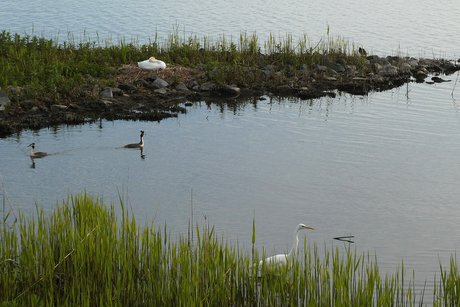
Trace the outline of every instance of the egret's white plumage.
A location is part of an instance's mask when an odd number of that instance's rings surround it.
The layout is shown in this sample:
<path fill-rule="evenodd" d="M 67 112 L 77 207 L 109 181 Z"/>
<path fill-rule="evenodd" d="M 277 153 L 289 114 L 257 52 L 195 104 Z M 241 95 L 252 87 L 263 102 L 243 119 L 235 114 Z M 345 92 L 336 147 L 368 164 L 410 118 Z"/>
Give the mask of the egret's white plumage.
<path fill-rule="evenodd" d="M 140 142 L 138 143 L 128 144 L 123 147 L 128 148 L 142 148 L 144 146 L 144 142 L 143 137 L 145 134 L 145 132 L 144 131 L 140 131 Z"/>
<path fill-rule="evenodd" d="M 164 69 L 166 68 L 166 63 L 160 60 L 156 60 L 155 57 L 150 57 L 149 59 L 141 62 L 138 62 L 138 67 L 145 69 L 153 70 Z"/>
<path fill-rule="evenodd" d="M 264 260 L 267 265 L 287 265 L 288 263 L 292 263 L 292 260 L 297 250 L 299 241 L 298 239 L 298 235 L 301 229 L 310 229 L 314 230 L 314 228 L 310 227 L 307 226 L 303 224 L 299 224 L 296 228 L 294 234 L 294 242 L 289 254 L 280 254 L 273 256 L 270 257 L 260 261 L 259 266 L 262 266 Z"/>

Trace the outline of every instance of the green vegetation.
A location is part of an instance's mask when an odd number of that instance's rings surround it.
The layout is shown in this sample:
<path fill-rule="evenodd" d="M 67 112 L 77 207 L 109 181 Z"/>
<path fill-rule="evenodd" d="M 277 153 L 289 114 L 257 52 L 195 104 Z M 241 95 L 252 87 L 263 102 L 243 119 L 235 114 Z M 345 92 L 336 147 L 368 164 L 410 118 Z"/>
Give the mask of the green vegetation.
<path fill-rule="evenodd" d="M 199 68 L 207 72 L 211 80 L 220 85 L 255 82 L 258 76 L 261 68 L 269 64 L 283 69 L 287 64 L 291 70 L 299 70 L 302 64 L 311 67 L 327 58 L 333 60 L 341 57 L 347 59 L 347 63 L 359 66 L 363 66 L 363 59 L 353 45 L 344 39 L 328 37 L 312 45 L 306 36 L 295 44 L 291 35 L 277 39 L 271 34 L 267 42 L 261 44 L 256 34 L 242 33 L 236 42 L 223 36 L 214 42 L 205 37 L 200 39 L 195 36 L 187 37 L 179 33 L 177 25 L 166 41 L 159 43 L 155 34 L 155 39 L 147 44 L 141 45 L 134 40 L 128 43 L 122 38 L 116 44 L 109 40 L 101 41 L 98 36 L 95 41 L 85 35 L 77 41 L 72 34 L 68 32 L 68 40 L 59 44 L 59 37 L 54 40 L 35 36 L 14 34 L 4 31 L 0 33 L 0 88 L 13 98 L 19 93 L 8 90 L 9 85 L 20 89 L 21 100 L 32 99 L 50 104 L 57 101 L 78 99 L 78 87 L 82 85 L 115 86 L 112 75 L 125 64 L 135 64 L 152 56 L 159 58 L 172 66 Z"/>
<path fill-rule="evenodd" d="M 20 213 L 18 222 L 8 226 L 6 222 L 8 218 L 4 204 L 0 236 L 0 306 L 244 306 L 304 305 L 310 306 L 414 306 L 423 304 L 423 293 L 417 296 L 412 283 L 404 284 L 404 267 L 394 275 L 380 276 L 377 264 L 367 255 L 360 256 L 348 250 L 343 254 L 336 249 L 321 256 L 316 246 L 312 248 L 306 246 L 302 262 L 295 262 L 289 267 L 258 267 L 259 254 L 253 247 L 251 252 L 244 252 L 228 244 L 223 238 L 219 239 L 212 228 L 196 229 L 197 241 L 183 237 L 172 239 L 165 226 L 164 230 L 154 230 L 154 225 L 140 227 L 121 202 L 121 221 L 116 217 L 114 205 L 107 206 L 97 199 L 85 194 L 71 197 L 59 204 L 53 212 L 47 212 L 37 207 L 36 217 L 27 217 Z M 459 306 L 459 279 L 457 263 L 452 259 L 449 271 L 441 270 L 441 279 L 434 293 L 433 306 Z M 255 233 L 251 241 L 255 242 Z"/>

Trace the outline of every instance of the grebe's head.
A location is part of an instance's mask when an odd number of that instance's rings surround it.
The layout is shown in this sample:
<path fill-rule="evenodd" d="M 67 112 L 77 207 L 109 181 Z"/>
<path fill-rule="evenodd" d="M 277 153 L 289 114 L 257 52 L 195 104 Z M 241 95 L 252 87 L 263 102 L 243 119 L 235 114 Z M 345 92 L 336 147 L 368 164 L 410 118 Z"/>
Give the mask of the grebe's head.
<path fill-rule="evenodd" d="M 27 146 L 30 147 L 34 148 L 35 144 L 36 143 L 32 143 L 29 145 Z"/>
<path fill-rule="evenodd" d="M 141 136 L 144 136 L 145 134 L 145 132 L 143 131 L 139 131 L 141 132 Z"/>
<path fill-rule="evenodd" d="M 149 62 L 154 62 L 155 61 L 155 57 L 150 57 L 149 60 Z"/>

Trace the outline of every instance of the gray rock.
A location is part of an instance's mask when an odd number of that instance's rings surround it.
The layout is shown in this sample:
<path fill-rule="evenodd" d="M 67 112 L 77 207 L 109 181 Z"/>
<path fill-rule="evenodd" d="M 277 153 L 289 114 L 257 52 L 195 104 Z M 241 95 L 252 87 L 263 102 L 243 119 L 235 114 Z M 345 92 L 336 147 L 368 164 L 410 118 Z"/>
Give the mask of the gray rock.
<path fill-rule="evenodd" d="M 276 92 L 284 93 L 288 93 L 292 90 L 291 86 L 287 85 L 280 85 L 276 87 Z"/>
<path fill-rule="evenodd" d="M 11 102 L 7 94 L 2 91 L 0 91 L 0 111 L 4 111 L 7 104 L 11 103 Z"/>
<path fill-rule="evenodd" d="M 327 67 L 323 65 L 317 64 L 316 64 L 314 68 L 314 71 L 319 72 L 325 72 L 327 71 Z"/>
<path fill-rule="evenodd" d="M 343 66 L 339 64 L 333 63 L 328 61 L 324 61 L 323 65 L 330 69 L 331 69 L 338 73 L 344 72 L 345 70 Z"/>
<path fill-rule="evenodd" d="M 113 95 L 112 88 L 108 87 L 104 87 L 101 93 L 100 94 L 101 98 L 113 98 Z"/>
<path fill-rule="evenodd" d="M 387 76 L 396 75 L 398 72 L 398 68 L 390 64 L 387 64 L 380 70 L 379 74 L 382 75 Z"/>
<path fill-rule="evenodd" d="M 152 86 L 157 86 L 159 90 L 160 89 L 165 88 L 169 86 L 169 83 L 166 81 L 160 78 L 156 78 L 158 79 L 154 79 L 156 80 L 152 82 Z"/>
<path fill-rule="evenodd" d="M 401 66 L 401 71 L 404 72 L 409 72 L 412 68 L 412 66 L 408 63 L 402 63 Z"/>
<path fill-rule="evenodd" d="M 261 74 L 262 76 L 267 78 L 271 76 L 273 72 L 273 70 L 274 70 L 272 65 L 267 65 L 261 69 Z"/>
<path fill-rule="evenodd" d="M 113 95 L 116 96 L 121 96 L 123 95 L 123 91 L 121 89 L 117 88 L 111 88 L 112 92 Z"/>
<path fill-rule="evenodd" d="M 240 88 L 234 85 L 229 85 L 228 88 L 227 88 L 230 93 L 235 94 L 239 94 L 240 92 Z"/>
<path fill-rule="evenodd" d="M 378 63 L 375 62 L 371 64 L 372 69 L 374 72 L 378 72 L 382 69 L 382 65 L 381 65 Z"/>
<path fill-rule="evenodd" d="M 63 105 L 52 105 L 51 107 L 51 111 L 57 112 L 61 111 L 65 111 L 67 108 L 67 106 Z"/>
<path fill-rule="evenodd" d="M 205 83 L 200 86 L 200 90 L 203 91 L 207 92 L 215 90 L 216 86 L 215 84 L 211 83 Z"/>
<path fill-rule="evenodd" d="M 137 87 L 133 85 L 129 84 L 121 84 L 117 86 L 119 87 L 118 88 L 122 90 L 129 91 L 136 91 L 137 89 Z"/>
<path fill-rule="evenodd" d="M 175 89 L 178 91 L 182 91 L 185 92 L 189 91 L 189 90 L 186 85 L 182 82 L 178 84 Z"/>
<path fill-rule="evenodd" d="M 166 94 L 167 92 L 166 88 L 162 88 L 154 90 L 155 93 L 162 94 Z"/>

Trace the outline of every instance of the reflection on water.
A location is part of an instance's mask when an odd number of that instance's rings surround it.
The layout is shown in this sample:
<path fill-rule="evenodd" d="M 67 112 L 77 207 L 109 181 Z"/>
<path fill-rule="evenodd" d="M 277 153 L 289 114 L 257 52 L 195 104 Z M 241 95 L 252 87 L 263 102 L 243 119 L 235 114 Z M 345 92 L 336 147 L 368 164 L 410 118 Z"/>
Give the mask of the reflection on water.
<path fill-rule="evenodd" d="M 291 244 L 292 230 L 297 224 L 304 223 L 316 229 L 300 237 L 301 243 L 342 247 L 351 243 L 336 241 L 335 237 L 354 236 L 351 247 L 362 253 L 377 254 L 380 271 L 395 273 L 403 260 L 406 273 L 416 272 L 417 285 L 433 286 L 434 275 L 439 269 L 439 260 L 445 265 L 460 243 L 456 231 L 460 212 L 458 183 L 460 171 L 458 162 L 460 117 L 449 86 L 444 84 L 434 86 L 409 84 L 408 87 L 364 97 L 343 96 L 307 101 L 266 96 L 237 103 L 195 103 L 186 114 L 159 122 L 140 122 L 106 121 L 80 126 L 27 131 L 0 141 L 1 172 L 12 203 L 25 214 L 34 212 L 35 202 L 47 208 L 53 208 L 57 200 L 66 199 L 68 193 L 86 192 L 103 197 L 105 202 L 118 203 L 119 197 L 128 200 L 140 224 L 154 222 L 155 227 L 167 227 L 173 237 L 187 234 L 192 201 L 195 221 L 202 226 L 205 216 L 216 232 L 242 248 L 251 248 L 253 218 L 256 224 L 256 247 L 269 255 L 286 252 Z M 27 145 L 33 142 L 38 143 L 50 154 L 44 159 L 30 160 Z M 145 131 L 145 147 L 138 149 L 123 149 L 140 130 Z"/>

